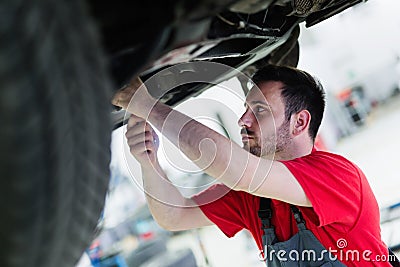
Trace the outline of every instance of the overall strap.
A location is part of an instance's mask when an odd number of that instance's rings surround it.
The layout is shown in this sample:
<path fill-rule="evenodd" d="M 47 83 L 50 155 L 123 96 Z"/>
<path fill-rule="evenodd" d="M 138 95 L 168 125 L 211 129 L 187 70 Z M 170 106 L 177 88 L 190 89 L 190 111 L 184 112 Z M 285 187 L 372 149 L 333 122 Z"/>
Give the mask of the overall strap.
<path fill-rule="evenodd" d="M 258 213 L 259 218 L 261 219 L 262 224 L 262 228 L 269 228 L 271 225 L 272 212 L 271 207 L 271 200 L 270 198 L 266 198 L 260 197 L 260 203 Z"/>
<path fill-rule="evenodd" d="M 274 227 L 271 223 L 272 215 L 271 202 L 271 198 L 266 198 L 260 197 L 260 202 L 259 206 L 258 215 L 261 221 L 261 228 L 263 232 L 262 240 L 264 248 L 269 245 L 274 244 L 277 240 L 275 233 Z M 298 230 L 306 230 L 305 222 L 301 213 L 299 209 L 295 205 L 290 205 L 291 211 L 293 214 L 297 224 Z"/>
<path fill-rule="evenodd" d="M 258 213 L 258 215 L 261 221 L 261 228 L 263 231 L 262 241 L 264 250 L 270 245 L 275 243 L 277 240 L 275 233 L 274 227 L 271 223 L 272 214 L 271 203 L 271 199 L 267 198 L 264 198 L 260 197 L 260 203 Z M 266 253 L 266 251 L 263 252 Z"/>
<path fill-rule="evenodd" d="M 262 251 L 266 260 L 265 262 L 268 267 L 272 267 L 281 266 L 280 262 L 272 262 L 272 263 L 268 260 L 269 254 L 269 247 L 279 241 L 276 238 L 274 227 L 271 223 L 272 214 L 271 203 L 271 199 L 265 198 L 260 197 L 260 204 L 259 206 L 258 215 L 261 221 L 261 229 L 263 230 L 262 241 L 263 246 Z"/>
<path fill-rule="evenodd" d="M 300 211 L 296 206 L 292 205 L 290 205 L 291 210 L 293 214 L 297 224 L 298 230 L 302 230 L 306 229 L 305 222 L 302 215 Z"/>
<path fill-rule="evenodd" d="M 258 215 L 261 221 L 262 225 L 262 229 L 265 233 L 265 229 L 274 227 L 271 225 L 272 213 L 271 204 L 271 200 L 270 198 L 266 198 L 260 197 L 260 202 L 259 206 Z M 306 229 L 304 220 L 300 210 L 295 206 L 294 205 L 290 205 L 290 207 L 295 219 L 299 230 L 302 229 Z"/>
<path fill-rule="evenodd" d="M 278 259 L 276 257 L 271 262 L 269 256 L 270 258 L 269 252 L 272 245 L 278 242 L 278 240 L 276 236 L 274 227 L 271 223 L 272 215 L 271 203 L 271 199 L 265 198 L 260 197 L 260 202 L 259 206 L 258 215 L 261 221 L 261 228 L 263 231 L 262 241 L 264 257 L 267 259 L 266 262 L 267 267 L 271 267 L 282 266 Z M 298 229 L 305 229 L 305 225 L 300 211 L 295 206 L 291 205 L 291 210 L 297 223 Z"/>

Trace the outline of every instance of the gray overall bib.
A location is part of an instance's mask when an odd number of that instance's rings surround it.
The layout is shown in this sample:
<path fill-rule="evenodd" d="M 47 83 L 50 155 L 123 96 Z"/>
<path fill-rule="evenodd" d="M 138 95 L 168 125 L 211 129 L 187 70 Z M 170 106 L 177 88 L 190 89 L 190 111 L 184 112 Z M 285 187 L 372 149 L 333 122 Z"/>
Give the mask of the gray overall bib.
<path fill-rule="evenodd" d="M 297 223 L 298 232 L 288 240 L 283 242 L 278 242 L 275 233 L 275 229 L 271 222 L 272 215 L 271 204 L 271 199 L 267 198 L 260 198 L 260 207 L 258 214 L 261 220 L 263 233 L 262 240 L 264 248 L 264 256 L 263 258 L 268 267 L 309 267 L 320 266 L 324 267 L 331 266 L 346 266 L 335 258 L 319 241 L 310 230 L 307 229 L 303 218 L 299 209 L 291 204 L 290 208 Z M 400 267 L 400 262 L 391 250 L 388 249 L 391 257 L 389 261 L 390 264 L 395 267 Z"/>
<path fill-rule="evenodd" d="M 264 259 L 268 267 L 315 267 L 319 266 L 326 267 L 344 267 L 346 266 L 339 261 L 326 249 L 324 247 L 311 231 L 306 228 L 305 224 L 300 211 L 297 207 L 291 205 L 291 210 L 295 218 L 298 229 L 298 233 L 296 234 L 288 240 L 283 242 L 278 242 L 275 233 L 274 227 L 271 223 L 272 214 L 271 205 L 271 200 L 266 198 L 260 198 L 260 208 L 258 214 L 261 220 L 263 233 L 262 240 L 264 248 Z"/>
<path fill-rule="evenodd" d="M 291 212 L 293 213 L 299 232 L 288 240 L 283 242 L 278 242 L 275 233 L 274 227 L 271 223 L 272 214 L 271 205 L 271 199 L 265 198 L 260 198 L 260 206 L 258 214 L 261 220 L 263 233 L 262 240 L 264 248 L 264 255 L 263 259 L 268 267 L 327 267 L 346 266 L 339 261 L 327 250 L 323 246 L 310 230 L 306 228 L 304 220 L 299 209 L 291 204 Z M 389 262 L 393 267 L 400 267 L 400 262 L 391 250 L 388 248 L 388 254 L 392 256 Z"/>

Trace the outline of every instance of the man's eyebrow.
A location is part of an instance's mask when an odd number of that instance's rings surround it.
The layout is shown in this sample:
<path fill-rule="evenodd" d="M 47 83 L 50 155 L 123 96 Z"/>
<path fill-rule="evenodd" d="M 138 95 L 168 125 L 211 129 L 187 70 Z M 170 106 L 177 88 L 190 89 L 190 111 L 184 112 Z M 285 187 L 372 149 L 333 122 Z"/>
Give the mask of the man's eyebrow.
<path fill-rule="evenodd" d="M 263 101 L 252 101 L 251 103 L 252 105 L 261 104 L 262 105 L 269 106 L 269 104 L 267 102 Z"/>
<path fill-rule="evenodd" d="M 266 102 L 258 100 L 257 101 L 255 100 L 256 101 L 251 101 L 250 104 L 253 105 L 259 105 L 268 106 L 266 107 L 270 108 L 270 105 Z M 247 102 L 248 101 L 244 102 L 244 106 L 246 107 L 247 106 Z"/>

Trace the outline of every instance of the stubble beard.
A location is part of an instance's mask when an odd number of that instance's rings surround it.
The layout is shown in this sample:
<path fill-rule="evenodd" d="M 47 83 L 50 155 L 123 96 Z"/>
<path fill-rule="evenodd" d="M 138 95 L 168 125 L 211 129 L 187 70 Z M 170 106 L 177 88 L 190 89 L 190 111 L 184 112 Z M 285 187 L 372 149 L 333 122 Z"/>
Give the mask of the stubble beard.
<path fill-rule="evenodd" d="M 286 121 L 281 124 L 277 130 L 276 134 L 266 137 L 260 142 L 260 138 L 255 139 L 255 143 L 250 146 L 249 143 L 244 144 L 243 148 L 250 152 L 252 154 L 256 156 L 265 158 L 272 159 L 276 158 L 276 154 L 278 154 L 285 150 L 291 142 L 292 140 L 289 134 L 290 122 Z"/>

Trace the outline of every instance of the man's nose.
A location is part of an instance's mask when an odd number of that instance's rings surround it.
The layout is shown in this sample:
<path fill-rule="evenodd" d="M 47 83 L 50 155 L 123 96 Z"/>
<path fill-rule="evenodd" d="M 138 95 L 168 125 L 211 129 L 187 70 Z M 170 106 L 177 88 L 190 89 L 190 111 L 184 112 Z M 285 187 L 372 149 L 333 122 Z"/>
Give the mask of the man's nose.
<path fill-rule="evenodd" d="M 248 113 L 250 112 L 245 112 L 238 121 L 238 123 L 239 127 L 244 128 L 242 127 L 246 128 L 250 128 L 252 124 L 252 118 L 251 114 Z"/>

